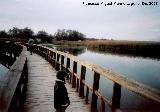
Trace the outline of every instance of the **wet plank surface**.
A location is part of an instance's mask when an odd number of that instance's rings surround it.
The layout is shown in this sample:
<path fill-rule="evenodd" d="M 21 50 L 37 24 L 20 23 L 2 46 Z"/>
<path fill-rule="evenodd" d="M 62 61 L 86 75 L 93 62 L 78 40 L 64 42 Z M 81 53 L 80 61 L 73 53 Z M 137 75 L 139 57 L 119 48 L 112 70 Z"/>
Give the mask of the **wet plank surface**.
<path fill-rule="evenodd" d="M 40 56 L 36 54 L 30 55 L 28 52 L 27 56 L 28 60 L 28 70 L 29 76 L 28 83 L 28 87 L 26 95 L 26 100 L 23 107 L 22 111 L 25 112 L 55 112 L 54 105 L 54 85 L 56 77 L 56 72 L 54 68 L 45 60 Z M 69 96 L 71 103 L 69 107 L 67 108 L 66 112 L 89 112 L 89 105 L 87 105 L 85 104 L 83 99 L 79 98 L 77 93 L 75 92 L 76 90 L 72 88 L 71 87 L 69 84 L 66 84 L 67 89 L 69 94 Z"/>

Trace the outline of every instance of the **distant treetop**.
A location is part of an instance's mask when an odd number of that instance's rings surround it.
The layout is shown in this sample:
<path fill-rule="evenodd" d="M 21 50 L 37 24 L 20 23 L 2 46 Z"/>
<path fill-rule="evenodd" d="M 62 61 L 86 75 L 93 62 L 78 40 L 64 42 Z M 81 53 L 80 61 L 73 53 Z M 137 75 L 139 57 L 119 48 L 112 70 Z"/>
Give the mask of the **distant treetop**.
<path fill-rule="evenodd" d="M 0 33 L 0 38 L 7 38 L 14 39 L 16 38 L 28 40 L 29 38 L 33 38 L 33 39 L 37 40 L 37 39 L 42 41 L 43 42 L 50 42 L 53 40 L 51 39 L 58 40 L 67 40 L 72 41 L 85 40 L 86 38 L 86 36 L 85 35 L 81 33 L 76 30 L 69 30 L 61 29 L 63 30 L 58 29 L 56 33 L 55 32 L 54 36 L 50 34 L 49 34 L 45 31 L 41 30 L 40 32 L 39 30 L 37 34 L 35 34 L 33 30 L 27 27 L 22 29 L 16 27 L 12 27 L 14 28 L 9 29 L 7 33 L 5 30 L 1 30 Z"/>
<path fill-rule="evenodd" d="M 57 40 L 67 40 L 72 41 L 85 40 L 86 36 L 83 34 L 75 30 L 71 30 L 61 29 L 62 30 L 58 29 L 56 33 L 54 34 L 54 38 Z"/>

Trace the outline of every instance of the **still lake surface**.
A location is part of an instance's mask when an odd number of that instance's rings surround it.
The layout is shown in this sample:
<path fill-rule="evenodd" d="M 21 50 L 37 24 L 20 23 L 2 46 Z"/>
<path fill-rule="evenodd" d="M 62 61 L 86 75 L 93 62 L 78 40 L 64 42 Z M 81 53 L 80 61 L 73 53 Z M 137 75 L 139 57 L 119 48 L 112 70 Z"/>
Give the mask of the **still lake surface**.
<path fill-rule="evenodd" d="M 124 54 L 120 54 L 105 52 L 99 52 L 82 47 L 78 48 L 76 47 L 58 46 L 54 46 L 52 47 L 58 50 L 68 52 L 79 57 L 79 58 L 95 64 L 96 64 L 120 74 L 121 75 L 125 76 L 130 79 L 135 80 L 139 82 L 157 89 L 160 90 L 160 59 L 151 58 L 147 57 L 139 56 L 133 56 Z M 152 107 L 156 105 L 152 104 L 151 103 L 151 102 L 139 96 L 132 92 L 131 92 L 124 88 L 122 88 L 121 104 L 121 108 L 137 108 L 141 109 L 146 108 L 147 104 L 148 105 L 148 109 L 152 108 L 153 109 Z M 107 99 L 111 100 L 112 96 L 113 82 L 101 76 L 100 81 L 99 90 Z M 92 84 L 93 80 L 93 72 L 88 70 L 87 69 L 86 76 L 86 80 L 88 84 Z M 78 74 L 80 74 L 80 69 L 78 69 Z M 154 107 L 155 111 L 157 111 L 156 107 Z M 78 67 L 80 67 L 79 64 Z M 71 67 L 72 69 L 72 64 Z"/>
<path fill-rule="evenodd" d="M 1 64 L 0 65 L 0 78 L 4 76 L 8 71 L 8 68 L 7 68 Z"/>

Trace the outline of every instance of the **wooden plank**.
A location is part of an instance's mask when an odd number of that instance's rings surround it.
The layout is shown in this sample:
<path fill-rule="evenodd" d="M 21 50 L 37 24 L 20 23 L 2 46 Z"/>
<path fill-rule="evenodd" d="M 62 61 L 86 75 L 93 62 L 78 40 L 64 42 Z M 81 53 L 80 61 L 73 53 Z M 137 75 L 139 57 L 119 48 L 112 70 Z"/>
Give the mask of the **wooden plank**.
<path fill-rule="evenodd" d="M 23 112 L 27 112 L 29 111 L 36 112 L 40 111 L 45 112 L 55 112 L 54 105 L 54 85 L 56 78 L 56 70 L 45 60 L 40 56 L 33 53 L 33 55 L 28 55 L 28 67 L 29 71 L 28 88 L 26 101 L 23 108 Z M 77 91 L 73 88 L 71 86 L 68 82 L 66 85 L 68 93 L 71 103 L 69 107 L 67 108 L 66 112 L 74 112 L 76 109 L 76 112 L 89 112 L 90 110 L 89 105 L 86 105 L 84 100 L 79 97 L 78 98 L 78 93 L 75 92 Z"/>
<path fill-rule="evenodd" d="M 26 48 L 23 48 L 23 50 L 21 54 L 17 59 L 15 63 L 12 65 L 8 73 L 1 78 L 0 81 L 1 85 L 0 83 L 0 112 L 7 112 L 9 108 L 11 101 L 15 92 L 16 88 L 21 76 L 22 72 L 26 59 Z"/>

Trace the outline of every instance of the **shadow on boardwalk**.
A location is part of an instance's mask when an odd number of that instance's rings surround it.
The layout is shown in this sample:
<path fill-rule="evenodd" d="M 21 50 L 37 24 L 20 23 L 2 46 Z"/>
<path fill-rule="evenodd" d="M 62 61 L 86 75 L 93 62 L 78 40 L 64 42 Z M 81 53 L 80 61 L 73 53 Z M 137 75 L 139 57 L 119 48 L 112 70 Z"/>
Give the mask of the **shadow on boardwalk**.
<path fill-rule="evenodd" d="M 54 85 L 56 77 L 56 72 L 55 70 L 48 62 L 38 55 L 34 54 L 33 55 L 29 55 L 29 53 L 27 53 L 28 63 L 28 70 L 29 75 L 28 84 L 28 89 L 26 95 L 26 100 L 23 107 L 22 111 L 25 112 L 55 112 L 54 105 Z M 89 106 L 84 103 L 83 99 L 79 98 L 77 93 L 75 92 L 76 90 L 72 88 L 71 88 L 69 84 L 66 84 L 66 85 L 69 95 L 71 103 L 71 105 L 67 108 L 66 112 L 89 112 Z"/>

